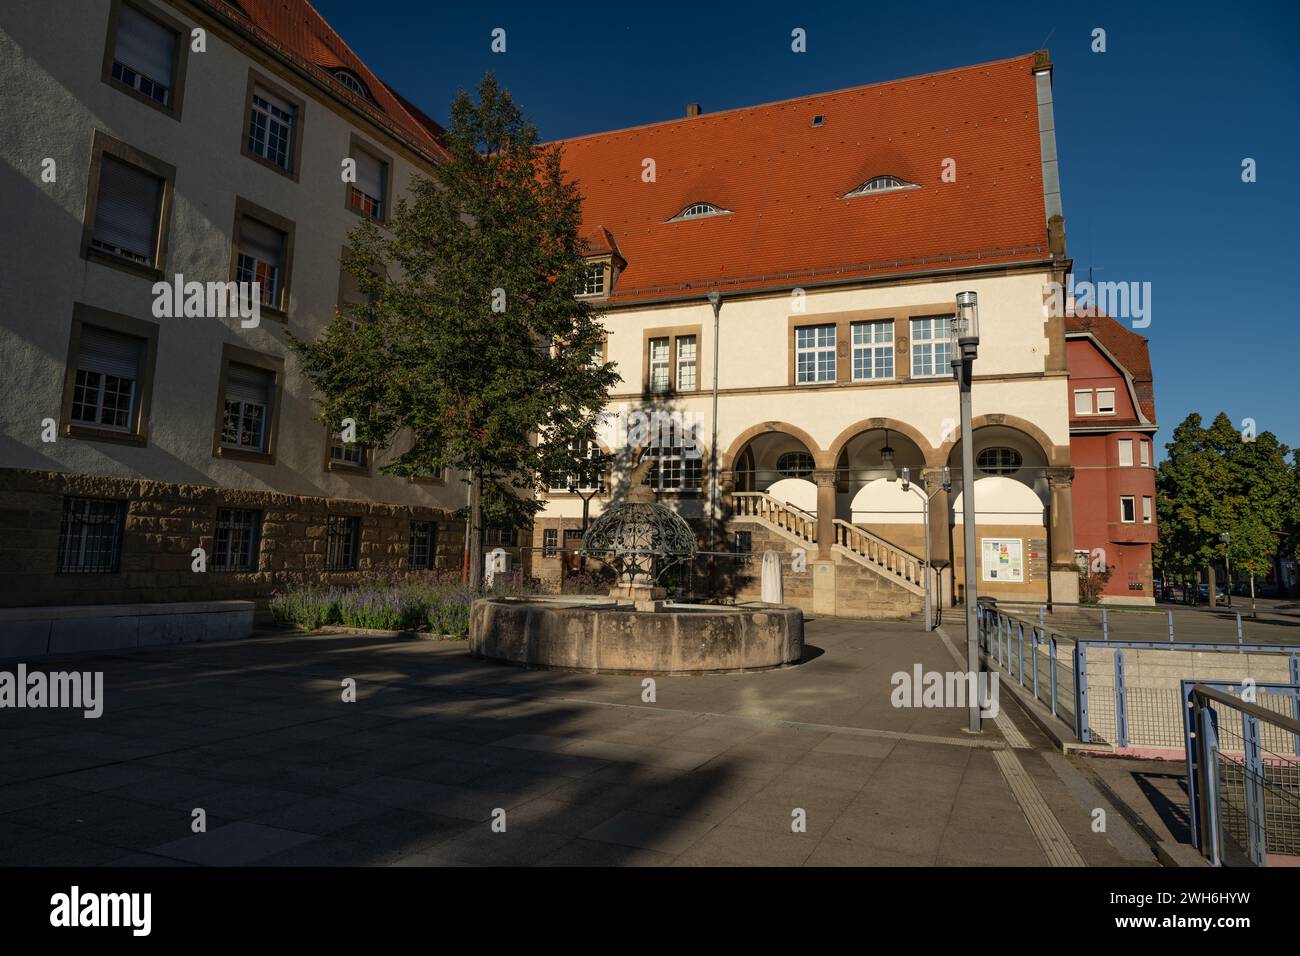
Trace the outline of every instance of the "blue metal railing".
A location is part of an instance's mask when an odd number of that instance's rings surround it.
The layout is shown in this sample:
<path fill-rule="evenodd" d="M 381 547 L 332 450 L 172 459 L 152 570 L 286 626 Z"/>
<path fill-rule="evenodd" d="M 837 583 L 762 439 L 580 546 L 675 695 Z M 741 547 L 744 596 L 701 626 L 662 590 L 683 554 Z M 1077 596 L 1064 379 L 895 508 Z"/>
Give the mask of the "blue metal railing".
<path fill-rule="evenodd" d="M 1204 682 L 1184 680 L 1181 686 L 1192 843 L 1215 865 L 1269 865 L 1275 862 L 1300 863 L 1300 683 Z M 1267 709 L 1256 701 L 1265 693 L 1278 700 L 1290 699 L 1293 716 Z"/>

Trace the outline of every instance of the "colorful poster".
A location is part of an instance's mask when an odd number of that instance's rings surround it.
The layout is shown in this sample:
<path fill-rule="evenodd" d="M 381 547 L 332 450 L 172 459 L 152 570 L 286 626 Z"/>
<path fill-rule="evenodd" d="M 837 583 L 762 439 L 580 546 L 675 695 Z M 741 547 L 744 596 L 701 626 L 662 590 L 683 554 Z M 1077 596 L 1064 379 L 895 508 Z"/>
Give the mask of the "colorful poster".
<path fill-rule="evenodd" d="M 1023 583 L 1025 570 L 1024 566 L 1023 543 L 1021 539 L 995 539 L 983 538 L 981 542 L 982 559 L 981 564 L 982 580 L 1013 583 Z"/>

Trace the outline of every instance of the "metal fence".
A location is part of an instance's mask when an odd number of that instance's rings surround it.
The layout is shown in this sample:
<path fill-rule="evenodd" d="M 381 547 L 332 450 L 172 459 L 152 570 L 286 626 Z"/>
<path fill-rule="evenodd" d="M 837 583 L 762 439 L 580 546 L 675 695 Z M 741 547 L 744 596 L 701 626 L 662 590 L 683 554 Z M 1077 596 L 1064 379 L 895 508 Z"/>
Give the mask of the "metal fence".
<path fill-rule="evenodd" d="M 1184 747 L 1180 679 L 1197 675 L 1204 666 L 1219 670 L 1229 666 L 1245 678 L 1261 654 L 1278 677 L 1300 684 L 1300 647 L 1294 645 L 1118 640 L 1087 640 L 1061 634 L 1040 621 L 1026 620 L 988 602 L 977 606 L 979 644 L 987 659 L 1048 707 L 1053 715 L 1079 742 L 1109 744 L 1115 748 L 1181 751 Z M 1300 712 L 1290 697 L 1261 693 L 1259 706 L 1300 719 Z M 1194 665 L 1188 653 L 1215 655 Z M 1167 652 L 1184 652 L 1183 658 L 1165 656 Z"/>
<path fill-rule="evenodd" d="M 1182 681 L 1181 694 L 1193 844 L 1215 865 L 1300 865 L 1300 683 L 1200 682 Z M 1259 703 L 1263 694 L 1290 707 L 1295 717 Z"/>

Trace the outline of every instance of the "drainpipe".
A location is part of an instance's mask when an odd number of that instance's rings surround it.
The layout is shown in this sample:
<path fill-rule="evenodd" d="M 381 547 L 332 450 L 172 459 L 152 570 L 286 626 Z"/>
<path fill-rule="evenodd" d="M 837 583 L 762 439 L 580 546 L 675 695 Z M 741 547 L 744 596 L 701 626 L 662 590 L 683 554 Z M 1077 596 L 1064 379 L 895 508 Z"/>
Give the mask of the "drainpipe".
<path fill-rule="evenodd" d="M 710 552 L 716 551 L 716 538 L 718 514 L 718 417 L 720 334 L 720 325 L 721 293 L 716 289 L 709 292 L 708 299 L 712 307 L 714 316 L 713 349 L 712 427 L 712 435 L 710 449 Z M 714 559 L 711 555 L 710 562 L 711 569 Z"/>

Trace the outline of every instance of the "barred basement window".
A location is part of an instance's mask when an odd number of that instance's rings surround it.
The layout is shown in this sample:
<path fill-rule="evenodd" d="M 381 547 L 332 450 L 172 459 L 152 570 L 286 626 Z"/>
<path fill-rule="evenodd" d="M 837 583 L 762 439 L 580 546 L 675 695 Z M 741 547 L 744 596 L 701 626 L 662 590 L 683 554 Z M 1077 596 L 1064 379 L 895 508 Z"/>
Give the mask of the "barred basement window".
<path fill-rule="evenodd" d="M 484 528 L 484 545 L 490 547 L 514 547 L 516 535 L 513 528 L 494 526 Z"/>
<path fill-rule="evenodd" d="M 434 566 L 434 561 L 436 534 L 436 525 L 430 521 L 411 521 L 408 554 L 408 565 L 411 570 L 431 570 Z"/>
<path fill-rule="evenodd" d="M 327 518 L 327 549 L 325 570 L 334 571 L 348 571 L 355 570 L 357 566 L 360 534 L 360 522 L 358 517 L 332 515 Z"/>
<path fill-rule="evenodd" d="M 124 501 L 67 497 L 64 502 L 60 531 L 57 573 L 117 573 L 120 568 L 120 556 L 126 509 Z"/>
<path fill-rule="evenodd" d="M 243 509 L 220 508 L 217 512 L 214 540 L 213 569 L 220 571 L 257 571 L 259 564 L 259 547 L 262 515 L 260 511 Z"/>
<path fill-rule="evenodd" d="M 558 530 L 553 528 L 543 530 L 543 558 L 556 557 L 558 542 Z"/>

